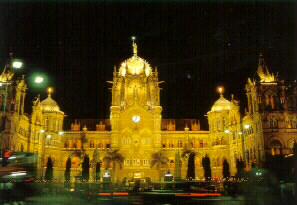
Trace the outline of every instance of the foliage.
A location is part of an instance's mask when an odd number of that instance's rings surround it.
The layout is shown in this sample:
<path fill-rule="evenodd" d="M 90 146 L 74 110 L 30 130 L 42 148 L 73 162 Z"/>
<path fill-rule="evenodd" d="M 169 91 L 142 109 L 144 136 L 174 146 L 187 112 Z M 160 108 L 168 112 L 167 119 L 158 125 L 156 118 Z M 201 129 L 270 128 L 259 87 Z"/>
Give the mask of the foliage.
<path fill-rule="evenodd" d="M 164 168 L 168 166 L 169 159 L 168 158 L 163 152 L 160 151 L 152 154 L 151 167 L 156 167 L 158 169 Z"/>
<path fill-rule="evenodd" d="M 195 179 L 195 154 L 196 153 L 192 152 L 189 154 L 188 161 L 187 174 L 187 178 L 190 180 Z"/>
<path fill-rule="evenodd" d="M 45 180 L 50 181 L 53 179 L 53 162 L 51 158 L 52 157 L 48 157 L 46 168 L 45 175 Z"/>
<path fill-rule="evenodd" d="M 89 172 L 90 164 L 90 160 L 88 156 L 89 155 L 85 155 L 83 160 L 82 167 L 82 180 L 84 181 L 88 181 L 89 179 Z"/>
<path fill-rule="evenodd" d="M 103 160 L 105 163 L 108 169 L 109 168 L 111 167 L 111 165 L 115 166 L 117 163 L 121 169 L 124 161 L 124 157 L 120 154 L 118 149 L 115 150 L 110 150 L 108 151 L 103 159 Z"/>
<path fill-rule="evenodd" d="M 71 159 L 69 156 L 66 162 L 66 167 L 64 175 L 65 179 L 65 181 L 70 181 L 70 177 L 71 165 Z"/>
<path fill-rule="evenodd" d="M 95 172 L 95 177 L 96 181 L 99 180 L 100 180 L 101 166 L 101 162 L 97 162 L 95 166 L 95 170 L 96 174 Z"/>
<path fill-rule="evenodd" d="M 204 174 L 205 180 L 211 180 L 211 172 L 210 159 L 207 154 L 204 158 L 203 156 L 202 163 L 202 165 L 204 170 Z"/>
<path fill-rule="evenodd" d="M 229 178 L 230 176 L 230 167 L 228 161 L 225 159 L 224 158 L 223 165 L 223 178 Z"/>
<path fill-rule="evenodd" d="M 185 148 L 182 153 L 182 158 L 183 158 L 188 160 L 187 173 L 187 179 L 191 180 L 194 179 L 195 179 L 195 158 L 196 154 L 193 150 L 186 148 Z"/>
<path fill-rule="evenodd" d="M 238 178 L 242 178 L 244 175 L 245 162 L 241 159 L 236 159 L 236 165 L 237 171 L 236 175 Z"/>

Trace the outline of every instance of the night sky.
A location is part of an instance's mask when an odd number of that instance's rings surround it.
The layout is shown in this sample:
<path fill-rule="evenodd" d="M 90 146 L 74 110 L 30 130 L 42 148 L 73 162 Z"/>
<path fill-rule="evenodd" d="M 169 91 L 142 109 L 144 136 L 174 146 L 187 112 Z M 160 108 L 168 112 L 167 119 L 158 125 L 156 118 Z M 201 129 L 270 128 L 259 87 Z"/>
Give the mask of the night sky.
<path fill-rule="evenodd" d="M 232 92 L 240 100 L 243 108 L 245 104 L 244 84 L 249 76 L 255 77 L 259 52 L 263 53 L 266 60 L 272 71 L 277 72 L 282 79 L 296 80 L 297 55 L 296 51 L 297 45 L 297 8 L 295 3 L 268 3 L 238 4 L 228 3 L 224 4 L 188 3 L 153 3 L 149 4 L 123 3 L 19 3 L 0 3 L 0 63 L 3 67 L 10 51 L 17 57 L 23 59 L 26 64 L 24 72 L 28 79 L 33 72 L 40 71 L 46 72 L 50 78 L 49 85 L 55 88 L 54 97 L 69 118 L 108 118 L 111 95 L 106 81 L 112 80 L 113 67 L 132 55 L 130 36 L 135 35 L 138 43 L 139 55 L 144 58 L 153 66 L 157 66 L 160 74 L 160 80 L 167 82 L 162 84 L 161 99 L 164 118 L 205 118 L 204 116 L 218 96 L 215 91 L 217 84 L 226 86 L 225 96 L 229 98 Z M 31 89 L 28 92 L 27 104 L 29 113 L 33 97 L 40 93 L 42 97 L 46 96 L 45 89 Z"/>

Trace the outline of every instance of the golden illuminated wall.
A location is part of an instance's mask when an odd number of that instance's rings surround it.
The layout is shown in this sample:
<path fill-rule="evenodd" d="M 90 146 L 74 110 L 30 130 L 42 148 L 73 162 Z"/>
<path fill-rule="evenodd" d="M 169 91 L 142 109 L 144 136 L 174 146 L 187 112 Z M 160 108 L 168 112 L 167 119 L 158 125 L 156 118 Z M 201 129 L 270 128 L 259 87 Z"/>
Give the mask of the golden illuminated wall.
<path fill-rule="evenodd" d="M 132 177 L 136 174 L 143 177 L 151 174 L 153 178 L 157 176 L 157 171 L 151 170 L 149 162 L 152 154 L 160 149 L 161 145 L 161 137 L 160 133 L 161 129 L 161 114 L 162 108 L 160 105 L 160 92 L 157 69 L 154 72 L 148 62 L 141 58 L 137 54 L 137 45 L 133 42 L 133 56 L 129 58 L 121 63 L 119 69 L 115 69 L 112 84 L 112 101 L 110 119 L 112 131 L 111 136 L 112 149 L 119 149 L 121 154 L 125 157 L 124 168 L 121 172 L 124 174 L 121 177 L 127 176 Z"/>
<path fill-rule="evenodd" d="M 230 166 L 230 170 L 233 175 L 236 173 L 236 159 L 243 159 L 242 146 L 242 135 L 240 117 L 239 106 L 237 101 L 233 99 L 230 101 L 224 98 L 221 91 L 219 99 L 215 102 L 211 109 L 208 113 L 208 120 L 210 132 L 209 137 L 210 137 L 211 149 L 212 149 L 210 157 L 213 165 L 217 168 L 214 169 L 214 175 L 222 176 L 222 168 L 223 160 L 226 159 Z"/>

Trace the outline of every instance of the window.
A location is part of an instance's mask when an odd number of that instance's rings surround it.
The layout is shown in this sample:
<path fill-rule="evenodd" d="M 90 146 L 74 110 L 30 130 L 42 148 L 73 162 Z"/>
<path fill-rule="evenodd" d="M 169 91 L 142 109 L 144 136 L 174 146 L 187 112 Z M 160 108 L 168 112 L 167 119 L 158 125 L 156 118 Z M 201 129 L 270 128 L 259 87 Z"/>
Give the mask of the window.
<path fill-rule="evenodd" d="M 90 148 L 94 148 L 94 141 L 92 139 L 90 142 Z"/>
<path fill-rule="evenodd" d="M 276 140 L 271 141 L 270 145 L 271 149 L 271 152 L 272 156 L 279 155 L 283 154 L 282 153 L 282 145 L 279 140 L 275 139 Z"/>

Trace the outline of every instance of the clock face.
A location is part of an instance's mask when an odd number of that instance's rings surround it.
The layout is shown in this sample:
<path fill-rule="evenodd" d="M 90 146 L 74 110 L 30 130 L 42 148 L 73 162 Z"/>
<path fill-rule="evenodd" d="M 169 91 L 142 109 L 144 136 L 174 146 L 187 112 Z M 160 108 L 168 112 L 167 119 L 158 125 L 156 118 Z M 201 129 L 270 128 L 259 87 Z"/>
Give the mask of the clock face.
<path fill-rule="evenodd" d="M 138 124 L 139 123 L 141 119 L 139 115 L 136 115 L 132 116 L 132 121 L 136 124 Z"/>

